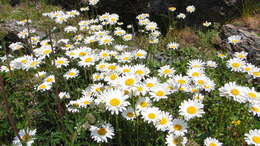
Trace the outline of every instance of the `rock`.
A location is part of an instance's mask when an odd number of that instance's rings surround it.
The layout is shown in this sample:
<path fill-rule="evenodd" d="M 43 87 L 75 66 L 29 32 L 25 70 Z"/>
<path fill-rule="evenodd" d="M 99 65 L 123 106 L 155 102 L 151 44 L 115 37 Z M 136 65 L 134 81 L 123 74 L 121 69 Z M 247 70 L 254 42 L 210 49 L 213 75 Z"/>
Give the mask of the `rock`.
<path fill-rule="evenodd" d="M 223 26 L 220 33 L 221 42 L 220 47 L 223 49 L 228 49 L 231 53 L 235 52 L 244 51 L 248 52 L 248 59 L 250 62 L 255 64 L 258 65 L 260 64 L 260 36 L 256 35 L 260 33 L 260 29 L 256 29 L 254 30 L 247 27 L 233 26 L 235 25 L 229 24 L 225 24 L 227 25 L 223 25 Z M 227 42 L 227 38 L 233 35 L 240 35 L 242 38 L 242 42 L 236 45 L 237 46 L 231 45 Z"/>

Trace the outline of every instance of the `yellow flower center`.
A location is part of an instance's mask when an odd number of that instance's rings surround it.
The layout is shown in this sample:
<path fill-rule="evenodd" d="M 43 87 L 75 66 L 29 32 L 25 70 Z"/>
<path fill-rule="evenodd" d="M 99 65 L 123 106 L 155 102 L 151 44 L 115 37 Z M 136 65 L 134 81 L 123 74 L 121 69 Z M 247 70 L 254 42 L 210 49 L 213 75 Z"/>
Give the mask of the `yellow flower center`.
<path fill-rule="evenodd" d="M 162 72 L 165 74 L 170 74 L 171 72 L 171 70 L 170 69 L 166 69 Z"/>
<path fill-rule="evenodd" d="M 146 86 L 150 88 L 155 86 L 154 85 L 153 83 L 152 83 L 147 83 Z"/>
<path fill-rule="evenodd" d="M 25 135 L 21 136 L 21 138 L 23 142 L 27 142 L 31 137 L 27 132 Z"/>
<path fill-rule="evenodd" d="M 69 72 L 68 75 L 71 76 L 75 76 L 77 74 L 73 72 Z"/>
<path fill-rule="evenodd" d="M 103 136 L 104 135 L 108 132 L 107 131 L 105 128 L 99 128 L 97 132 L 98 134 Z"/>
<path fill-rule="evenodd" d="M 27 63 L 27 59 L 26 61 L 25 59 L 21 61 L 21 63 L 26 64 Z"/>
<path fill-rule="evenodd" d="M 125 85 L 129 86 L 133 86 L 135 82 L 136 81 L 132 78 L 130 78 L 125 81 Z"/>
<path fill-rule="evenodd" d="M 138 70 L 134 73 L 140 75 L 144 74 L 145 73 L 141 70 Z"/>
<path fill-rule="evenodd" d="M 174 129 L 178 131 L 182 130 L 182 126 L 178 124 L 175 124 L 173 127 Z"/>
<path fill-rule="evenodd" d="M 102 64 L 98 66 L 101 70 L 102 69 L 106 66 L 103 64 Z"/>
<path fill-rule="evenodd" d="M 143 87 L 142 86 L 138 86 L 140 87 L 137 87 L 137 89 L 139 92 L 143 91 Z"/>
<path fill-rule="evenodd" d="M 127 68 L 126 68 L 124 69 L 123 70 L 124 73 L 130 72 L 131 71 Z"/>
<path fill-rule="evenodd" d="M 41 89 L 45 89 L 47 86 L 43 84 L 38 87 Z"/>
<path fill-rule="evenodd" d="M 215 143 L 210 143 L 209 146 L 217 146 L 217 144 Z"/>
<path fill-rule="evenodd" d="M 260 113 L 260 109 L 257 107 L 252 107 L 251 110 L 258 113 L 259 111 Z"/>
<path fill-rule="evenodd" d="M 143 56 L 143 54 L 139 52 L 135 55 L 139 57 Z"/>
<path fill-rule="evenodd" d="M 167 124 L 168 122 L 167 118 L 163 118 L 160 120 L 160 124 L 163 125 Z"/>
<path fill-rule="evenodd" d="M 197 112 L 197 108 L 193 106 L 191 106 L 187 108 L 187 113 L 192 114 L 198 113 Z"/>
<path fill-rule="evenodd" d="M 260 76 L 260 72 L 253 72 L 253 74 L 254 76 L 259 77 Z"/>
<path fill-rule="evenodd" d="M 148 106 L 148 103 L 144 101 L 140 103 L 140 105 L 143 109 L 144 108 Z"/>
<path fill-rule="evenodd" d="M 55 80 L 53 78 L 49 78 L 45 81 L 49 82 L 53 82 Z"/>
<path fill-rule="evenodd" d="M 178 145 L 178 140 L 177 139 L 173 139 L 172 143 L 176 145 L 177 143 Z"/>
<path fill-rule="evenodd" d="M 239 42 L 241 40 L 234 40 L 236 39 L 230 41 L 235 44 Z"/>
<path fill-rule="evenodd" d="M 134 113 L 133 112 L 129 112 L 128 111 L 127 116 L 131 118 L 134 117 Z"/>
<path fill-rule="evenodd" d="M 253 136 L 252 138 L 253 142 L 257 143 L 255 144 L 260 144 L 260 136 Z"/>
<path fill-rule="evenodd" d="M 46 55 L 52 52 L 51 50 L 44 50 L 43 53 L 44 54 Z"/>
<path fill-rule="evenodd" d="M 102 53 L 103 58 L 104 57 L 107 57 L 109 55 L 106 53 Z"/>
<path fill-rule="evenodd" d="M 123 60 L 125 61 L 129 60 L 129 57 L 124 57 Z"/>
<path fill-rule="evenodd" d="M 118 77 L 117 76 L 116 74 L 112 74 L 111 76 L 110 74 L 110 79 L 113 80 L 114 80 Z"/>
<path fill-rule="evenodd" d="M 250 71 L 252 69 L 249 67 L 245 67 L 245 69 L 244 67 L 245 71 Z"/>
<path fill-rule="evenodd" d="M 157 116 L 153 113 L 149 113 L 148 116 L 148 118 L 153 119 L 157 118 L 155 117 Z"/>
<path fill-rule="evenodd" d="M 117 69 L 116 68 L 116 66 L 114 65 L 110 65 L 108 68 L 108 69 L 113 70 Z"/>
<path fill-rule="evenodd" d="M 57 64 L 64 64 L 65 63 L 64 60 L 59 60 L 58 59 Z"/>
<path fill-rule="evenodd" d="M 232 67 L 237 68 L 241 67 L 240 66 L 240 63 L 234 62 L 236 63 L 232 63 Z"/>
<path fill-rule="evenodd" d="M 101 92 L 102 91 L 101 88 L 97 88 L 95 89 L 97 92 Z"/>
<path fill-rule="evenodd" d="M 165 95 L 164 91 L 160 91 L 162 90 L 156 92 L 156 96 L 164 96 Z"/>
<path fill-rule="evenodd" d="M 193 72 L 192 75 L 194 77 L 198 77 L 200 74 L 197 72 Z"/>
<path fill-rule="evenodd" d="M 256 98 L 257 96 L 255 93 L 251 92 L 249 92 L 248 95 L 250 98 Z"/>
<path fill-rule="evenodd" d="M 197 83 L 200 85 L 204 85 L 206 83 L 202 80 L 198 80 Z"/>
<path fill-rule="evenodd" d="M 181 79 L 177 81 L 179 82 L 177 83 L 181 84 L 185 84 L 186 82 L 186 81 Z"/>
<path fill-rule="evenodd" d="M 91 62 L 93 60 L 90 56 L 89 58 L 87 58 L 83 61 L 87 62 Z"/>
<path fill-rule="evenodd" d="M 117 106 L 120 105 L 121 101 L 119 100 L 120 99 L 114 98 L 110 100 L 110 104 L 113 106 Z"/>
<path fill-rule="evenodd" d="M 231 95 L 232 94 L 236 96 L 240 94 L 239 93 L 238 89 L 232 89 L 231 91 Z"/>
<path fill-rule="evenodd" d="M 79 56 L 84 56 L 88 53 L 85 52 L 81 52 L 80 51 Z"/>
<path fill-rule="evenodd" d="M 86 105 L 90 104 L 91 103 L 87 100 L 86 99 L 83 103 Z"/>

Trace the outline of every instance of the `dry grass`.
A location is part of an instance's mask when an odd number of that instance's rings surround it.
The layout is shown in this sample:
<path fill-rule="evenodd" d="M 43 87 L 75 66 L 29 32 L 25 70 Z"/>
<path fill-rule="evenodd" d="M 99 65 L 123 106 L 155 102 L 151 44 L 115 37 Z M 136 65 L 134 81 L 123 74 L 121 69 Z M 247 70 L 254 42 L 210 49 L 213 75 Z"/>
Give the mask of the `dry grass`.
<path fill-rule="evenodd" d="M 251 29 L 256 29 L 254 30 L 259 29 L 260 29 L 260 14 L 257 14 L 253 16 L 249 16 L 236 19 L 232 21 L 232 23 L 238 26 L 247 27 Z"/>

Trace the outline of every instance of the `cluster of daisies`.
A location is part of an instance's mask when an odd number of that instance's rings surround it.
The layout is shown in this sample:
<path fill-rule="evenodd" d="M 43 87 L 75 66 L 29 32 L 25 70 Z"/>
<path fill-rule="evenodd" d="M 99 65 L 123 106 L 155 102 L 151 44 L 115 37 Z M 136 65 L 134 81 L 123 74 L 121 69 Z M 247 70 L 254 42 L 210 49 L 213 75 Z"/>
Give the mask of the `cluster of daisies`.
<path fill-rule="evenodd" d="M 190 14 L 195 12 L 196 9 L 194 5 L 190 5 L 186 7 L 186 13 Z M 176 17 L 178 19 L 185 19 L 187 15 L 188 14 L 186 14 L 183 12 L 179 13 Z M 201 24 L 205 27 L 208 27 L 212 25 L 212 23 L 207 21 L 206 21 Z M 178 8 L 171 6 L 173 7 L 169 7 L 168 10 L 171 12 L 175 12 L 177 9 Z"/>
<path fill-rule="evenodd" d="M 17 34 L 20 38 L 28 41 L 32 45 L 30 49 L 22 42 L 13 43 L 9 46 L 13 52 L 28 51 L 32 55 L 24 55 L 19 57 L 15 57 L 11 55 L 0 57 L 3 62 L 11 61 L 6 65 L 1 65 L 0 72 L 8 72 L 12 70 L 17 70 L 32 71 L 37 69 L 35 76 L 40 79 L 39 84 L 35 85 L 35 89 L 40 92 L 50 91 L 55 83 L 57 77 L 54 72 L 41 71 L 45 65 L 49 65 L 62 72 L 62 77 L 64 81 L 71 80 L 78 80 L 78 76 L 86 76 L 86 72 L 90 72 L 91 76 L 91 83 L 87 88 L 81 90 L 81 97 L 78 98 L 70 95 L 70 91 L 61 91 L 58 95 L 60 99 L 67 99 L 66 106 L 68 111 L 72 113 L 77 113 L 91 105 L 95 106 L 104 105 L 107 112 L 113 115 L 120 115 L 127 120 L 133 121 L 139 118 L 147 123 L 153 125 L 158 131 L 167 132 L 165 143 L 170 146 L 180 145 L 184 145 L 189 141 L 185 135 L 188 131 L 188 121 L 194 118 L 201 118 L 205 112 L 203 103 L 204 95 L 216 89 L 214 81 L 209 78 L 206 73 L 206 68 L 218 68 L 217 62 L 211 60 L 205 61 L 198 59 L 190 60 L 187 66 L 187 72 L 184 74 L 177 74 L 175 68 L 169 65 L 165 65 L 156 70 L 150 70 L 145 64 L 145 59 L 147 59 L 147 51 L 135 48 L 125 44 L 134 39 L 134 35 L 120 26 L 124 23 L 119 21 L 119 16 L 116 14 L 105 13 L 92 19 L 79 21 L 77 26 L 68 25 L 64 27 L 64 33 L 71 38 L 53 39 L 44 39 L 39 37 L 34 29 L 26 29 Z M 226 84 L 219 89 L 221 96 L 230 97 L 234 100 L 242 103 L 249 102 L 251 111 L 259 117 L 259 109 L 260 94 L 253 89 L 255 88 L 242 87 L 232 82 Z M 189 99 L 183 101 L 179 106 L 179 118 L 174 118 L 170 112 L 164 111 L 155 105 L 160 102 L 169 98 L 172 93 L 180 92 L 191 93 L 193 96 Z M 227 61 L 227 65 L 232 71 L 241 72 L 246 72 L 255 78 L 259 78 L 259 69 L 253 65 L 245 62 L 247 53 L 243 52 L 233 54 L 236 57 Z M 92 138 L 97 142 L 107 142 L 115 136 L 115 130 L 111 124 L 107 122 L 103 122 L 96 125 L 91 125 L 89 129 Z M 142 31 L 149 35 L 149 43 L 155 44 L 159 42 L 160 32 L 156 23 L 149 20 L 149 14 L 141 14 L 136 17 L 140 26 Z M 76 10 L 66 12 L 58 11 L 42 14 L 54 20 L 57 23 L 61 24 L 68 21 L 68 19 L 78 16 L 80 12 Z M 20 138 L 16 136 L 13 143 L 16 144 L 21 140 L 29 145 L 33 143 L 34 137 L 36 130 L 20 130 Z M 260 141 L 260 133 L 258 129 L 249 131 L 245 136 L 245 140 L 249 144 L 259 145 Z M 205 146 L 222 146 L 221 142 L 214 138 L 209 137 L 204 140 Z M 166 47 L 173 50 L 177 49 L 181 46 L 175 42 L 170 42 Z M 19 25 L 29 25 L 32 20 L 23 20 L 16 23 Z M 194 6 L 189 6 L 185 9 L 188 13 L 192 13 L 196 10 Z M 90 0 L 89 2 L 92 6 L 97 4 L 99 0 Z M 231 40 L 236 38 L 229 38 L 230 43 L 236 44 L 240 41 Z M 176 17 L 184 19 L 186 15 L 181 13 Z M 83 11 L 89 11 L 88 6 L 80 10 Z M 225 55 L 219 54 L 223 59 Z M 172 7 L 171 11 L 176 10 Z"/>

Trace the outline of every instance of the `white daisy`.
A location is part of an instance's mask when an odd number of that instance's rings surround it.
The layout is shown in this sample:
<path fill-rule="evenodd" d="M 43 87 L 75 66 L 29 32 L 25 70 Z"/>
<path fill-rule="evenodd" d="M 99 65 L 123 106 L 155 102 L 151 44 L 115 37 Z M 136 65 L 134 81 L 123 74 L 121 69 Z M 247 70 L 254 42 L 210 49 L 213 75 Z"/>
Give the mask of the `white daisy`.
<path fill-rule="evenodd" d="M 179 113 L 180 111 L 180 115 L 184 116 L 186 120 L 189 120 L 196 117 L 202 117 L 202 114 L 204 114 L 203 108 L 204 106 L 203 104 L 195 100 L 186 100 L 181 103 Z"/>

